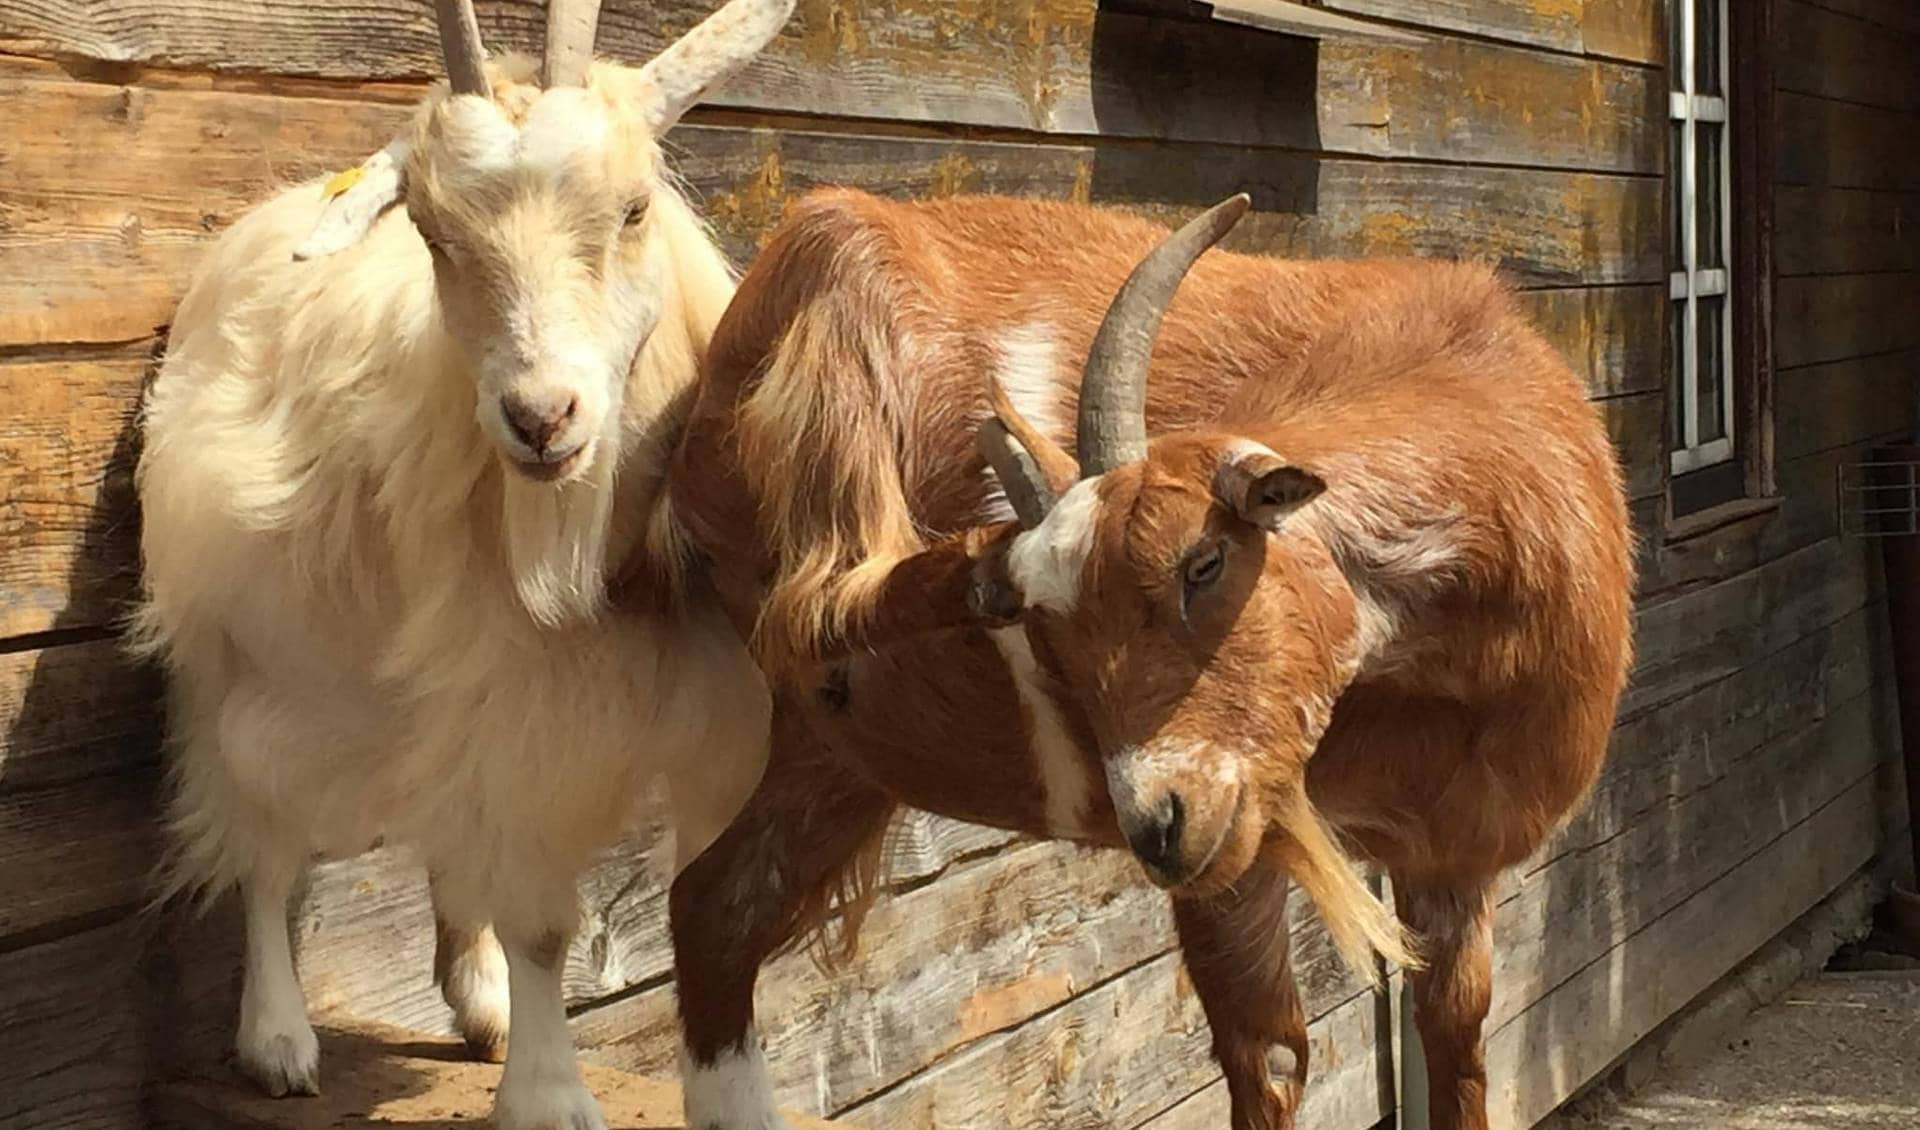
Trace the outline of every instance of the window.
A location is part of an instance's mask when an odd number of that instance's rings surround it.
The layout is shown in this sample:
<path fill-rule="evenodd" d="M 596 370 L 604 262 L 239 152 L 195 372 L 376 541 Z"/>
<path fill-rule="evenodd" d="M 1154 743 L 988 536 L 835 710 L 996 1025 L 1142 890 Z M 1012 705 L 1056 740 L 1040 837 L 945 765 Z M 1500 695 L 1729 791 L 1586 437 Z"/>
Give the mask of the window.
<path fill-rule="evenodd" d="M 1721 34 L 1728 0 L 1679 0 L 1680 26 L 1675 41 L 1670 98 L 1670 180 L 1674 197 L 1674 268 L 1670 277 L 1669 335 L 1674 349 L 1672 471 L 1679 475 L 1731 460 L 1734 385 L 1730 369 L 1732 321 L 1726 306 L 1732 278 L 1725 251 L 1731 243 L 1731 167 L 1727 122 L 1725 37 Z"/>
<path fill-rule="evenodd" d="M 1669 0 L 1668 175 L 1671 209 L 1667 320 L 1671 510 L 1676 517 L 1771 491 L 1770 382 L 1770 276 L 1771 168 L 1766 154 L 1771 76 L 1764 64 L 1770 4 L 1741 0 Z"/>

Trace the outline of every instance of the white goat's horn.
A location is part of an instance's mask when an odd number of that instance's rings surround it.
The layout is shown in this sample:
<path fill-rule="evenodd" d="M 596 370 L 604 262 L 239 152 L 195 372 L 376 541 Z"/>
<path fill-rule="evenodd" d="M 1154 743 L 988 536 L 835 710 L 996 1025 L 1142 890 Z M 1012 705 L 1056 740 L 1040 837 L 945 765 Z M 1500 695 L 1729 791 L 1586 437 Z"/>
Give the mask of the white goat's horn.
<path fill-rule="evenodd" d="M 434 0 L 439 35 L 451 89 L 456 94 L 471 94 L 490 97 L 490 87 L 483 68 L 484 56 L 472 0 Z"/>
<path fill-rule="evenodd" d="M 601 0 L 549 0 L 543 68 L 543 85 L 548 88 L 585 85 L 592 58 Z"/>
<path fill-rule="evenodd" d="M 646 65 L 640 75 L 652 88 L 655 102 L 647 110 L 650 125 L 657 134 L 669 128 L 711 88 L 743 67 L 785 27 L 795 6 L 795 0 L 731 0 Z"/>
<path fill-rule="evenodd" d="M 1076 446 L 1083 476 L 1092 477 L 1145 457 L 1147 447 L 1146 384 L 1154 339 L 1164 314 L 1183 278 L 1199 256 L 1227 233 L 1248 209 L 1251 199 L 1242 192 L 1215 205 L 1166 238 L 1136 266 L 1111 303 L 1091 347 L 1082 382 L 1078 414 Z"/>

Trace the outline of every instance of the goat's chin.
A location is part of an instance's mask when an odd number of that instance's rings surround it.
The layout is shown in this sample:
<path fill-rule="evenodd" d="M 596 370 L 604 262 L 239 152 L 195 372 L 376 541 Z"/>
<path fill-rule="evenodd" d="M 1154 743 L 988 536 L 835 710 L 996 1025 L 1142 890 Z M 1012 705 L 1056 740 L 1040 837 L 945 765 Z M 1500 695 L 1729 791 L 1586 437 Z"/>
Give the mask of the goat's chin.
<path fill-rule="evenodd" d="M 1216 848 L 1203 866 L 1175 889 L 1178 894 L 1196 897 L 1204 897 L 1222 892 L 1237 883 L 1253 865 L 1260 852 L 1266 829 L 1266 818 L 1259 805 L 1253 789 L 1241 788 L 1233 812 Z"/>
<path fill-rule="evenodd" d="M 556 461 L 542 461 L 524 460 L 503 450 L 501 458 L 511 471 L 527 481 L 545 484 L 558 484 L 579 479 L 592 464 L 595 441 L 590 440 Z"/>

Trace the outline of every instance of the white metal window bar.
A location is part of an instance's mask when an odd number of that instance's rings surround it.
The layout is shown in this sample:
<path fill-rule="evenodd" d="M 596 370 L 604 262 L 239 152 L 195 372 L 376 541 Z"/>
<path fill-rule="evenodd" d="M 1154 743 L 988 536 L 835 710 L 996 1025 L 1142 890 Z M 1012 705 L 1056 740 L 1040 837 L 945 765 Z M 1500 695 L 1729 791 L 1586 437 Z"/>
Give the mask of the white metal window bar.
<path fill-rule="evenodd" d="M 1669 144 L 1678 226 L 1675 270 L 1670 275 L 1670 333 L 1674 353 L 1671 378 L 1676 385 L 1671 468 L 1676 475 L 1732 459 L 1734 403 L 1731 295 L 1732 205 L 1728 84 L 1731 79 L 1728 48 L 1729 0 L 1671 0 L 1673 14 L 1668 33 L 1678 41 L 1671 58 L 1670 131 L 1678 145 Z M 1703 172 L 1714 183 L 1701 185 Z"/>

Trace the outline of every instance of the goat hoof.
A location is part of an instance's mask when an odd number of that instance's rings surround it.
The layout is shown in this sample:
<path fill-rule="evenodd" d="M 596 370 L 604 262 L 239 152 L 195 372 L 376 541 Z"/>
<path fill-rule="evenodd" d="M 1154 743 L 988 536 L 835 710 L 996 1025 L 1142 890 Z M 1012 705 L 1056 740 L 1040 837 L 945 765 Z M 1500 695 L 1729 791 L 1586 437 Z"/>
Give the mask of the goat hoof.
<path fill-rule="evenodd" d="M 516 1085 L 516 1081 L 503 1079 L 496 1101 L 495 1124 L 498 1130 L 607 1130 L 607 1125 L 591 1093 L 580 1080 L 542 1080 Z"/>
<path fill-rule="evenodd" d="M 477 1062 L 503 1064 L 506 1054 L 507 1041 L 505 1031 L 473 1031 L 465 1034 L 463 1038 L 470 1058 Z"/>
<path fill-rule="evenodd" d="M 272 1098 L 319 1095 L 317 1039 L 309 1028 L 299 1033 L 274 1035 L 245 1042 L 239 1050 L 238 1063 L 241 1071 L 260 1086 Z"/>
<path fill-rule="evenodd" d="M 503 977 L 500 984 L 486 986 L 487 991 L 474 991 L 460 998 L 453 1008 L 456 1029 L 461 1035 L 471 1058 L 480 1062 L 502 1063 L 505 1058 L 510 1023 Z"/>

